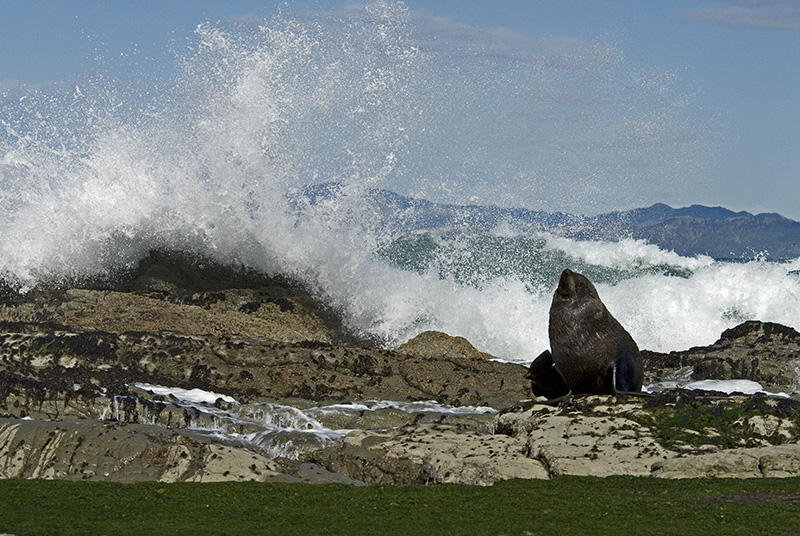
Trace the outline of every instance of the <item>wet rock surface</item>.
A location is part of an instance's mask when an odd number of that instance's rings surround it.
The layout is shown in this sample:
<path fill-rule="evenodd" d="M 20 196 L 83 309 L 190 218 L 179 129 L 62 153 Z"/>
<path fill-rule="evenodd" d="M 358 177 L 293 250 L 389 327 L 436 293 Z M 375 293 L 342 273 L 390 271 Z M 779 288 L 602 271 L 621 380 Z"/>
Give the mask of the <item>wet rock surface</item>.
<path fill-rule="evenodd" d="M 666 354 L 646 351 L 642 352 L 645 366 L 646 384 L 675 378 L 697 380 L 715 379 L 724 380 L 740 378 L 752 380 L 762 384 L 768 391 L 792 393 L 800 391 L 800 333 L 790 327 L 768 322 L 749 321 L 723 332 L 719 340 L 711 346 L 692 348 L 688 350 Z"/>
<path fill-rule="evenodd" d="M 715 345 L 666 354 L 643 351 L 647 384 L 654 384 L 654 397 L 573 396 L 555 407 L 533 397 L 524 366 L 499 362 L 464 339 L 435 332 L 424 333 L 392 352 L 350 333 L 335 314 L 290 280 L 177 261 L 168 255 L 154 255 L 129 274 L 116 275 L 115 283 L 90 282 L 64 289 L 36 289 L 24 294 L 4 290 L 0 304 L 0 477 L 111 480 L 213 481 L 218 480 L 423 484 L 462 483 L 485 485 L 508 478 L 551 478 L 560 475 L 635 475 L 667 478 L 704 477 L 783 477 L 800 475 L 800 403 L 796 399 L 677 389 L 679 383 L 707 379 L 748 379 L 761 383 L 767 391 L 795 393 L 799 386 L 800 334 L 788 327 L 751 321 L 724 332 Z M 203 402 L 174 394 L 177 388 L 205 395 Z"/>

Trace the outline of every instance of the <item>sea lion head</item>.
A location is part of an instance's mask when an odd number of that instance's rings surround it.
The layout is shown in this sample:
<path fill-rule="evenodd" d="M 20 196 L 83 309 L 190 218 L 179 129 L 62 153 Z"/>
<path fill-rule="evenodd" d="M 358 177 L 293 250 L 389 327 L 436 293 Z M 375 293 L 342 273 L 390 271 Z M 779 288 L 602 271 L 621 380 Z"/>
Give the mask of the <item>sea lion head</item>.
<path fill-rule="evenodd" d="M 551 346 L 557 355 L 568 354 L 574 354 L 578 347 L 588 348 L 587 338 L 597 338 L 599 333 L 609 330 L 605 325 L 616 322 L 603 304 L 595 287 L 587 277 L 571 270 L 565 268 L 560 277 L 558 287 L 554 293 L 549 315 L 549 331 Z M 577 347 L 569 351 L 561 351 L 565 345 Z"/>
<path fill-rule="evenodd" d="M 558 286 L 554 294 L 553 302 L 569 302 L 584 301 L 588 299 L 594 299 L 599 300 L 599 296 L 594 286 L 588 278 L 581 274 L 565 269 L 561 274 Z"/>

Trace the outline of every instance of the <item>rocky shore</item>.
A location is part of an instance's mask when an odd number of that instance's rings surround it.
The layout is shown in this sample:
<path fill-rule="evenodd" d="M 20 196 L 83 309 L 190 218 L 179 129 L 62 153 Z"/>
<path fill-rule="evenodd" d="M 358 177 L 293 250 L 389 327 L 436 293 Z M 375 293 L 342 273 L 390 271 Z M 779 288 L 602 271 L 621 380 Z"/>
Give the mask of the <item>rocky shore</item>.
<path fill-rule="evenodd" d="M 460 483 L 487 485 L 508 478 L 550 478 L 560 475 L 633 475 L 669 478 L 704 477 L 783 477 L 800 475 L 800 401 L 770 394 L 800 391 L 800 333 L 780 325 L 749 321 L 725 332 L 714 345 L 666 354 L 643 351 L 652 397 L 580 396 L 554 407 L 532 397 L 524 366 L 497 361 L 463 339 L 429 331 L 390 352 L 348 333 L 334 313 L 293 282 L 154 253 L 136 269 L 104 282 L 83 282 L 25 292 L 3 291 L 0 315 L 0 477 L 111 480 L 211 481 L 234 480 L 413 484 Z M 760 383 L 767 393 L 745 395 L 681 388 L 690 381 L 748 379 Z"/>

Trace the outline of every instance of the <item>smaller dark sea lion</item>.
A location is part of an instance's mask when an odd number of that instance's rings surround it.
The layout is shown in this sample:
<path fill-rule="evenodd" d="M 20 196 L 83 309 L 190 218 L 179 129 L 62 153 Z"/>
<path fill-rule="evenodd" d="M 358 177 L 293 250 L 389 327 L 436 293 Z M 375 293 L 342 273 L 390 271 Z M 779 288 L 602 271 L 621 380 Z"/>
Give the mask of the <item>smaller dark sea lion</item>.
<path fill-rule="evenodd" d="M 550 350 L 544 350 L 531 364 L 527 376 L 531 381 L 532 391 L 538 396 L 543 396 L 555 400 L 569 393 L 569 389 L 561 375 L 556 369 Z"/>
<path fill-rule="evenodd" d="M 602 302 L 593 284 L 584 275 L 565 269 L 561 275 L 558 287 L 554 294 L 549 315 L 549 334 L 551 350 L 543 352 L 531 365 L 528 375 L 532 382 L 532 388 L 535 394 L 553 399 L 563 398 L 571 394 L 642 394 L 643 370 L 641 354 L 633 338 L 611 314 Z"/>

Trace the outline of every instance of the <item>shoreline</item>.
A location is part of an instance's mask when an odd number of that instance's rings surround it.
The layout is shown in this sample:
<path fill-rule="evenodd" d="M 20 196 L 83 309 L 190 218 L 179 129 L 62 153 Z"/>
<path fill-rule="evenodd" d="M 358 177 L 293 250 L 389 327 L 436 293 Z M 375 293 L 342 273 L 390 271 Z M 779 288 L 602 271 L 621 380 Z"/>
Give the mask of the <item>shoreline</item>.
<path fill-rule="evenodd" d="M 651 398 L 594 396 L 573 397 L 555 408 L 532 396 L 525 366 L 501 362 L 473 347 L 466 339 L 428 331 L 394 350 L 383 350 L 346 332 L 334 314 L 286 279 L 176 265 L 170 257 L 144 262 L 115 288 L 36 289 L 23 295 L 6 293 L 0 307 L 0 477 L 97 480 L 343 482 L 354 484 L 421 484 L 460 483 L 486 485 L 512 478 L 551 478 L 561 475 L 646 475 L 666 478 L 800 476 L 800 400 L 664 387 Z M 747 322 L 724 332 L 715 344 L 666 354 L 644 351 L 646 383 L 744 379 L 761 384 L 767 391 L 797 391 L 800 333 L 779 324 Z M 219 394 L 203 400 L 183 400 L 176 389 Z M 371 403 L 325 410 L 328 405 L 394 400 L 396 405 Z M 413 406 L 429 400 L 441 405 Z"/>

